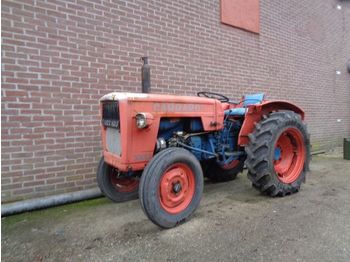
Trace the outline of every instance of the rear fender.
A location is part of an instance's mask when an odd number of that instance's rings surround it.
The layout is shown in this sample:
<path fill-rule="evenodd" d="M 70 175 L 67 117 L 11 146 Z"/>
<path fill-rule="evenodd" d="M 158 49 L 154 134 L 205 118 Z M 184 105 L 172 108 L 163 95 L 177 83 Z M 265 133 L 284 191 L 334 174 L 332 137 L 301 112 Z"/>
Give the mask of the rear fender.
<path fill-rule="evenodd" d="M 305 114 L 303 110 L 299 107 L 289 102 L 285 101 L 266 101 L 261 104 L 249 106 L 241 129 L 239 134 L 238 141 L 238 145 L 243 146 L 247 145 L 249 143 L 249 139 L 248 135 L 254 131 L 255 127 L 255 123 L 260 122 L 263 116 L 275 111 L 279 111 L 288 110 L 293 111 L 301 116 L 302 120 L 304 120 Z"/>

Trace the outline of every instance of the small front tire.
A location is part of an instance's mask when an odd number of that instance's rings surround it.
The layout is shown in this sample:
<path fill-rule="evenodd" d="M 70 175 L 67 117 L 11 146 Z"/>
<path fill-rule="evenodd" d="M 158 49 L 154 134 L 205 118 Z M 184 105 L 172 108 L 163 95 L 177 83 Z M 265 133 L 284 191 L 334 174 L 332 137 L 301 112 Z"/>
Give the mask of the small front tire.
<path fill-rule="evenodd" d="M 142 208 L 147 217 L 155 224 L 163 228 L 171 228 L 189 219 L 189 218 L 198 207 L 202 196 L 203 188 L 203 175 L 200 163 L 193 154 L 186 150 L 181 148 L 170 148 L 162 151 L 154 156 L 154 157 L 148 164 L 144 170 L 140 182 L 139 195 Z"/>
<path fill-rule="evenodd" d="M 104 160 L 103 156 L 100 160 L 97 171 L 97 179 L 98 185 L 101 191 L 106 197 L 115 202 L 122 202 L 137 199 L 138 197 L 139 178 L 137 176 L 133 176 L 127 177 L 122 174 L 116 169 L 108 164 Z"/>

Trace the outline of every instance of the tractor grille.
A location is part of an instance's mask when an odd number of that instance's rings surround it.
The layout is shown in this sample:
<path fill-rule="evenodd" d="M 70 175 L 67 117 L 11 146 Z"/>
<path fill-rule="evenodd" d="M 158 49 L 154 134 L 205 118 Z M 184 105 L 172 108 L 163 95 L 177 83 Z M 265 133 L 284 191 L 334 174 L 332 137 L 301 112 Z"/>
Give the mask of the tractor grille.
<path fill-rule="evenodd" d="M 105 102 L 104 104 L 103 102 L 102 117 L 102 124 L 107 127 L 111 127 L 114 128 L 119 129 L 120 125 L 119 110 L 119 106 L 118 102 Z"/>
<path fill-rule="evenodd" d="M 106 146 L 108 151 L 112 153 L 117 155 L 121 155 L 120 129 L 119 105 L 117 101 L 115 101 L 113 102 L 107 102 L 103 103 L 102 112 L 102 124 L 106 127 Z"/>
<path fill-rule="evenodd" d="M 119 156 L 121 155 L 121 149 L 120 136 L 120 132 L 118 129 L 114 128 L 107 127 L 106 132 L 106 142 L 107 150 L 110 152 Z"/>

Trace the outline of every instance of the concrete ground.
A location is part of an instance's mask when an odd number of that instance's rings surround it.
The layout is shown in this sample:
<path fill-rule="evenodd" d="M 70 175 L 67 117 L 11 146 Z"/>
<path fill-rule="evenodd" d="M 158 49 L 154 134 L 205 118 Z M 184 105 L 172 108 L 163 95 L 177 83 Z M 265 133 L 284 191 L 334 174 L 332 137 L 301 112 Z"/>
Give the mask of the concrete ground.
<path fill-rule="evenodd" d="M 115 204 L 103 198 L 9 217 L 2 218 L 2 261 L 186 261 L 350 261 L 350 161 L 346 161 L 336 154 L 314 156 L 306 183 L 298 194 L 282 198 L 271 198 L 262 196 L 252 188 L 244 173 L 234 181 L 228 183 L 214 184 L 207 183 L 200 207 L 190 221 L 174 229 L 162 230 L 151 223 L 142 212 L 138 201 Z"/>

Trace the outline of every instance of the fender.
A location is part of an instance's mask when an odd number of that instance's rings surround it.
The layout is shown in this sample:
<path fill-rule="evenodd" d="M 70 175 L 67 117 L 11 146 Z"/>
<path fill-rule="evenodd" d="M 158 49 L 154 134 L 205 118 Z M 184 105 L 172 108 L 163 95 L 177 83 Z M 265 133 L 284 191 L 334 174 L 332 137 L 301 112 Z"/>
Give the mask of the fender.
<path fill-rule="evenodd" d="M 277 111 L 288 110 L 293 111 L 301 116 L 302 120 L 304 120 L 305 114 L 301 108 L 294 104 L 287 101 L 266 101 L 261 104 L 253 105 L 249 106 L 241 129 L 239 134 L 238 141 L 238 145 L 243 146 L 247 145 L 249 143 L 249 139 L 248 135 L 253 132 L 255 128 L 255 124 L 261 121 L 263 115 L 267 115 L 272 112 Z"/>

